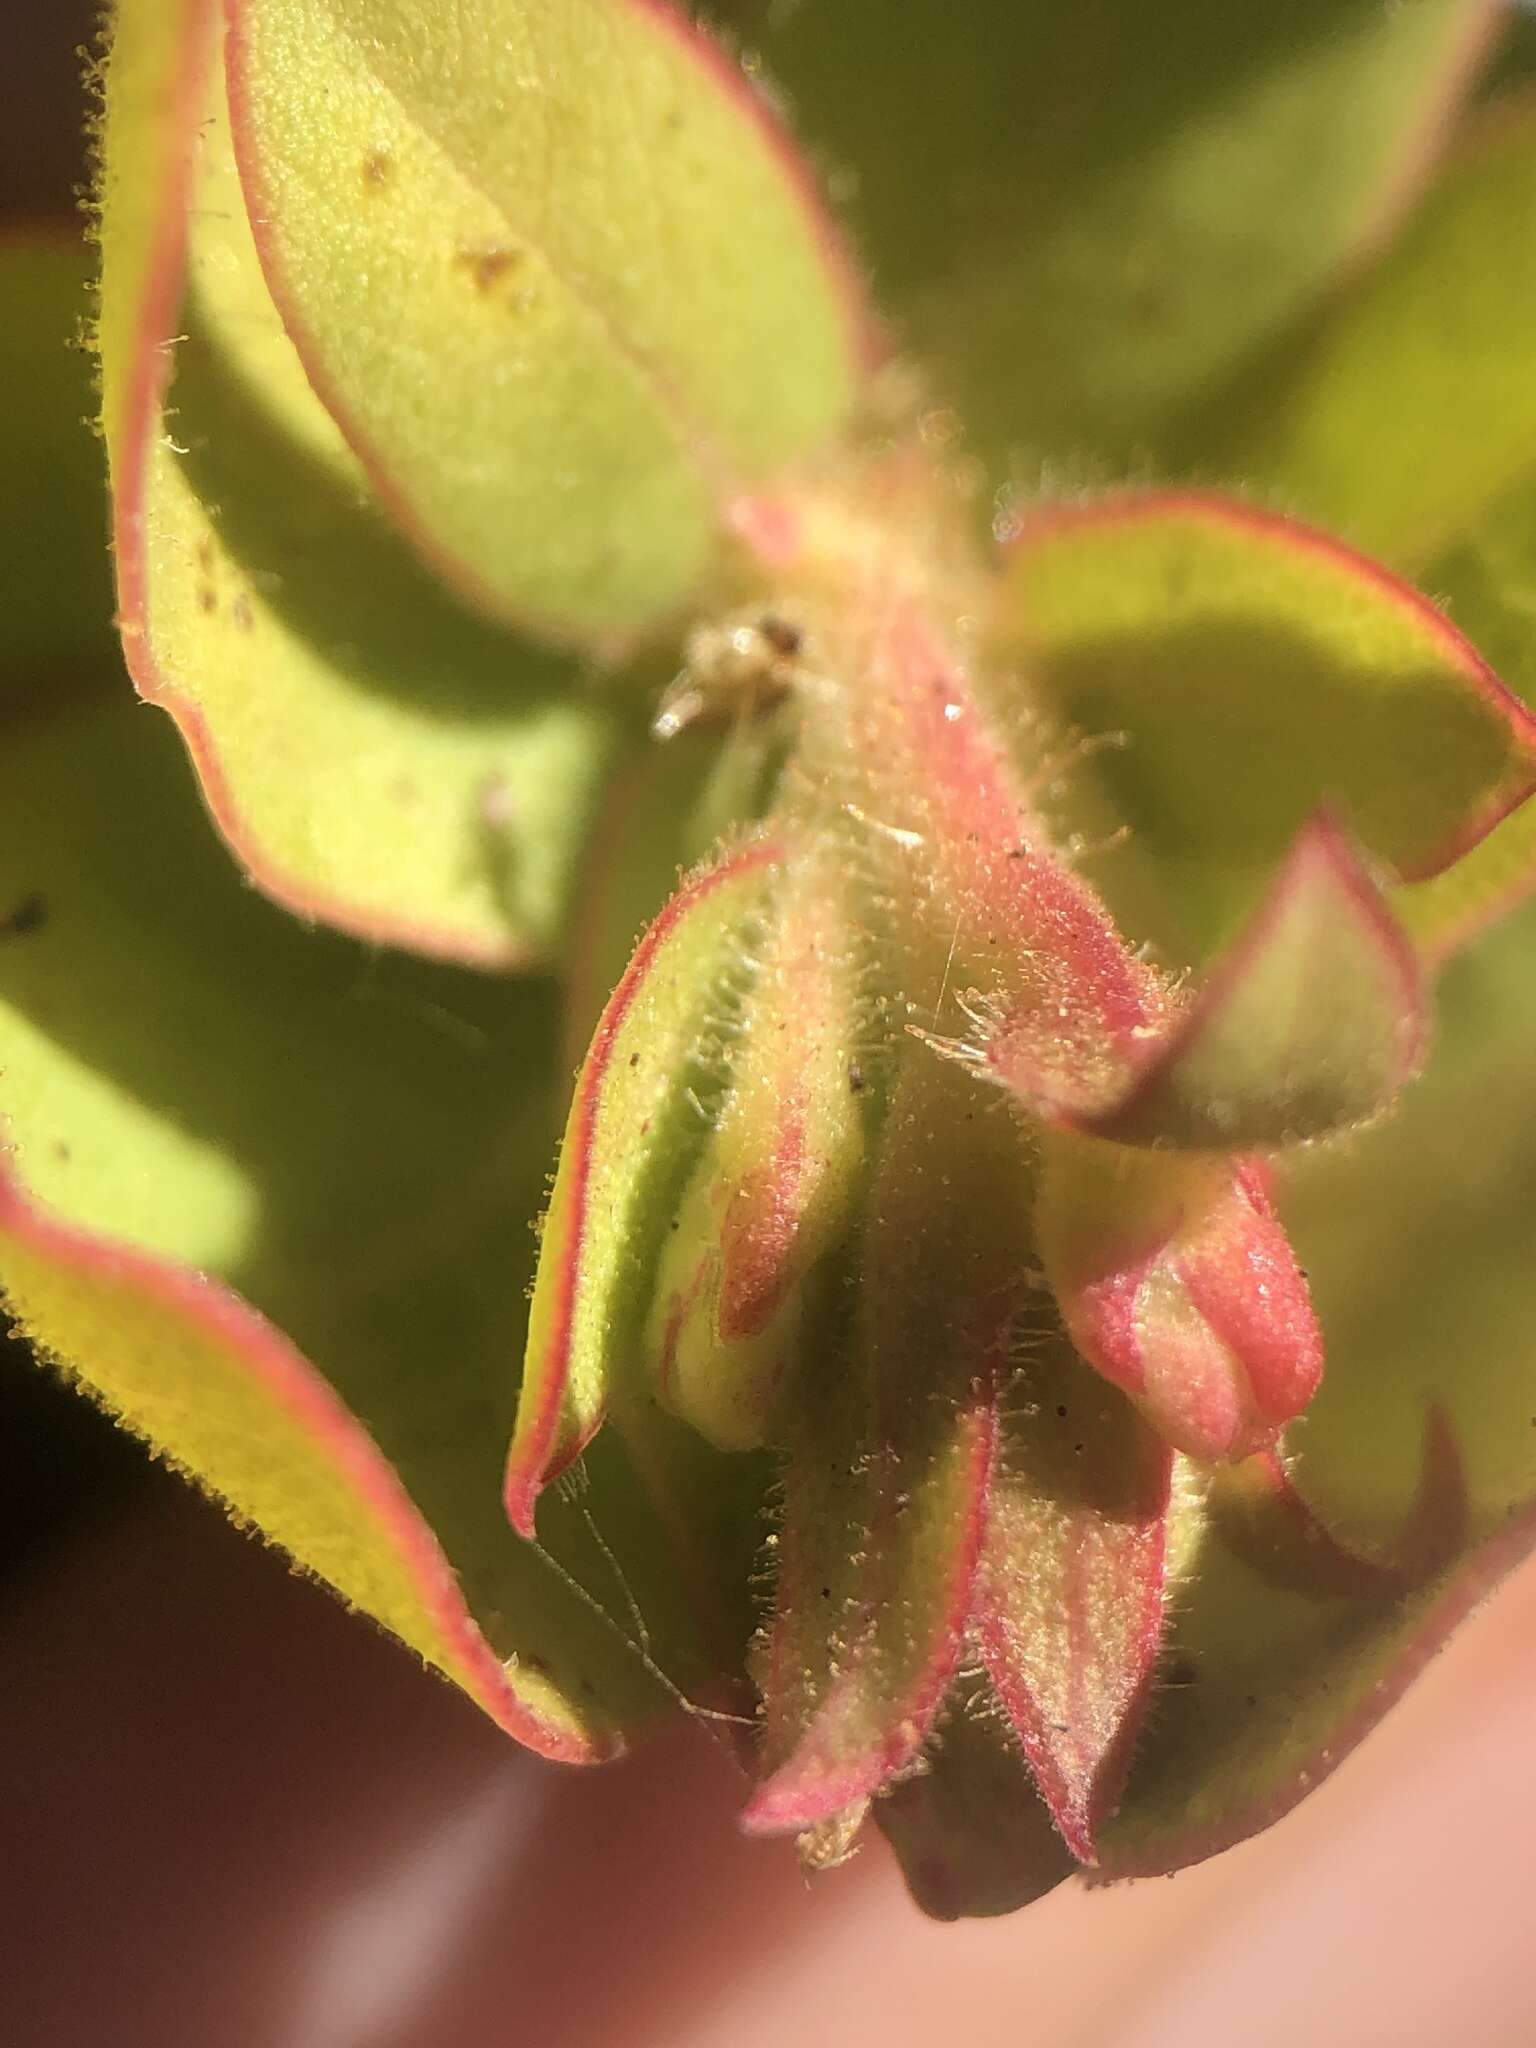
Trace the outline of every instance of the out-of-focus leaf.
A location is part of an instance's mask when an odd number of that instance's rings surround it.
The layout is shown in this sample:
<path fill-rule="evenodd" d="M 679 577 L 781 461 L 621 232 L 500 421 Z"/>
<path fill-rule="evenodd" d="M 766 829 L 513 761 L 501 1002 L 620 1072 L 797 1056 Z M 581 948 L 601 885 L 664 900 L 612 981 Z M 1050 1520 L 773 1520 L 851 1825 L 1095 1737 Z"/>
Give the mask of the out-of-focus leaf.
<path fill-rule="evenodd" d="M 858 316 L 848 274 L 781 134 L 747 83 L 686 20 L 655 0 L 462 0 L 448 35 L 438 14 L 409 0 L 240 0 L 231 8 L 230 75 L 237 144 L 264 264 L 314 382 L 426 557 L 494 612 L 589 640 L 637 630 L 685 605 L 712 561 L 723 506 L 738 488 L 777 473 L 823 442 L 846 415 L 858 375 Z"/>
<path fill-rule="evenodd" d="M 1050 717 L 1085 739 L 1088 757 L 1066 765 L 1067 803 L 1086 837 L 1114 820 L 1128 830 L 1128 844 L 1095 862 L 1095 877 L 1130 929 L 1154 938 L 1177 964 L 1204 962 L 1252 904 L 1306 818 L 1323 803 L 1336 810 L 1390 874 L 1409 879 L 1435 873 L 1460 855 L 1531 789 L 1536 778 L 1536 721 L 1429 601 L 1372 562 L 1315 531 L 1235 501 L 1201 493 L 1144 492 L 1046 511 L 1024 523 L 1008 553 L 1011 611 L 1021 657 Z"/>
<path fill-rule="evenodd" d="M 104 673 L 113 663 L 100 451 L 86 424 L 94 406 L 81 339 L 86 261 L 79 246 L 55 232 L 0 236 L 0 393 L 0 472 L 8 481 L 0 499 L 0 690 L 56 696 L 70 690 L 83 675 Z"/>
<path fill-rule="evenodd" d="M 1402 232 L 1382 257 L 1305 336 L 1292 338 L 1235 397 L 1204 459 L 1389 560 L 1421 572 L 1469 534 L 1495 528 L 1494 508 L 1507 490 L 1536 472 L 1536 394 L 1528 371 L 1536 322 L 1536 252 L 1530 227 L 1536 183 L 1536 99 L 1524 95 L 1490 110 L 1462 140 Z"/>
<path fill-rule="evenodd" d="M 1209 459 L 1240 471 L 1267 490 L 1363 539 L 1408 570 L 1441 600 L 1527 703 L 1536 703 L 1536 403 L 1528 368 L 1536 337 L 1536 243 L 1529 226 L 1536 203 L 1536 101 L 1524 91 L 1490 110 L 1465 141 L 1385 261 L 1302 342 L 1295 341 L 1232 399 Z M 1536 813 L 1528 807 L 1503 822 L 1457 866 L 1406 891 L 1400 908 L 1427 953 L 1442 955 L 1536 888 Z"/>
<path fill-rule="evenodd" d="M 1530 1334 L 1536 1325 L 1536 1070 L 1529 1055 L 1536 915 L 1530 909 L 1445 971 L 1436 1059 L 1393 1117 L 1352 1140 L 1296 1155 L 1284 1205 L 1324 1323 L 1331 1367 L 1308 1417 L 1291 1432 L 1298 1488 L 1330 1539 L 1367 1558 L 1402 1557 L 1405 1528 L 1419 1567 L 1352 1581 L 1322 1559 L 1311 1587 L 1295 1582 L 1293 1533 L 1277 1533 L 1278 1571 L 1265 1570 L 1250 1528 L 1237 1543 L 1214 1515 L 1176 1615 L 1168 1688 L 1155 1707 L 1122 1810 L 1107 1832 L 1103 1855 L 1110 1872 L 1174 1866 L 1213 1852 L 1287 1810 L 1372 1727 L 1454 1623 L 1536 1539 L 1536 1399 Z M 1450 1456 L 1454 1469 L 1426 1492 L 1426 1464 Z"/>
<path fill-rule="evenodd" d="M 569 1755 L 601 1753 L 661 1696 L 626 1642 L 634 1626 L 586 1514 L 626 1567 L 658 1658 L 680 1670 L 688 1632 L 635 1480 L 616 1451 L 596 1463 L 585 1505 L 558 1502 L 541 1531 L 549 1550 L 618 1621 L 604 1621 L 504 1525 L 498 1471 L 514 1402 L 508 1367 L 521 1345 L 534 1213 L 548 1151 L 547 1103 L 556 1019 L 550 990 L 371 957 L 344 940 L 305 933 L 238 883 L 199 814 L 169 733 L 129 703 L 84 706 L 15 733 L 0 768 L 0 1108 L 10 1146 L 0 1228 L 0 1274 L 30 1334 L 163 1452 L 450 1674 L 534 1745 Z"/>
<path fill-rule="evenodd" d="M 120 600 L 125 649 L 139 689 L 178 721 L 220 830 L 259 887 L 304 915 L 422 951 L 490 966 L 545 952 L 561 924 L 570 871 L 612 743 L 611 720 L 575 688 L 568 665 L 473 620 L 443 594 L 371 503 L 363 473 L 311 390 L 264 287 L 236 178 L 216 72 L 190 95 L 144 108 L 137 51 L 155 0 L 124 0 L 108 74 L 102 243 L 102 378 L 115 499 Z M 135 153 L 150 113 L 161 122 L 159 169 Z M 183 220 L 190 221 L 186 300 L 178 312 Z M 168 413 L 158 411 L 158 381 L 175 360 Z M 191 150 L 192 190 L 184 208 L 178 172 Z M 144 184 L 156 172 L 159 211 L 146 207 Z"/>
<path fill-rule="evenodd" d="M 1488 0 L 1297 0 L 1266 9 L 1202 0 L 1150 7 L 1141 0 L 1016 0 L 906 9 L 894 34 L 888 0 L 826 0 L 785 10 L 754 0 L 715 0 L 713 11 L 747 35 L 782 82 L 802 132 L 846 177 L 848 208 L 872 257 L 877 291 L 986 453 L 1118 474 L 1160 452 L 1182 409 L 1363 254 L 1427 173 L 1442 122 L 1503 16 Z M 914 137 L 922 137 L 921 175 L 914 175 Z"/>

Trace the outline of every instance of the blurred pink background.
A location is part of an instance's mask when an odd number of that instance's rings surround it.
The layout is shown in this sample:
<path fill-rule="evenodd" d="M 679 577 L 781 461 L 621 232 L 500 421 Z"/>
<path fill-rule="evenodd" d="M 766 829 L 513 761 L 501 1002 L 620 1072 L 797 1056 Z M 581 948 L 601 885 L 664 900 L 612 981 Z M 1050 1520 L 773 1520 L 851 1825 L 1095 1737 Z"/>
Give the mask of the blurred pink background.
<path fill-rule="evenodd" d="M 890 2048 L 950 2040 L 1060 2048 L 1291 2048 L 1297 2042 L 1354 2048 L 1514 2048 L 1536 2040 L 1532 1843 L 1536 1809 L 1536 1570 L 1527 1569 L 1471 1623 L 1377 1734 L 1306 1805 L 1264 1837 L 1180 1877 L 1095 1892 L 1070 1887 L 1011 1920 L 940 1928 L 916 1914 L 882 1845 L 808 1886 L 787 1849 L 745 1843 L 732 1826 L 741 1788 L 719 1753 L 690 1730 L 609 1771 L 568 1773 L 524 1757 L 470 1706 L 168 1480 L 36 1571 L 13 1597 L 0 1641 L 0 1797 L 10 1898 L 0 1928 L 6 2039 L 38 2048 L 716 2048 Z"/>

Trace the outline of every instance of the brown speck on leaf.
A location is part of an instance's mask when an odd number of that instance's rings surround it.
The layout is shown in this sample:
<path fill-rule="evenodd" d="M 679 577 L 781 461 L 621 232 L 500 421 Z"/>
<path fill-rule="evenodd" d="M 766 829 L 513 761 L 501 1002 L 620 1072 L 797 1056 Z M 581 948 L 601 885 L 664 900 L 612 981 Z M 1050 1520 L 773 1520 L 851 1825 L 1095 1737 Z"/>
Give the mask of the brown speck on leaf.
<path fill-rule="evenodd" d="M 862 1092 L 866 1084 L 864 1075 L 861 1066 L 855 1062 L 849 1065 L 848 1074 L 848 1085 L 851 1093 L 857 1094 Z"/>
<path fill-rule="evenodd" d="M 42 929 L 48 919 L 48 905 L 41 893 L 33 891 L 23 895 L 10 911 L 0 917 L 0 938 L 17 938 L 29 936 Z"/>
<path fill-rule="evenodd" d="M 52 1148 L 56 1159 L 63 1163 L 68 1163 L 72 1156 L 71 1148 L 67 1143 L 61 1140 L 55 1140 Z"/>
<path fill-rule="evenodd" d="M 212 614 L 217 608 L 217 594 L 212 584 L 204 584 L 198 590 L 198 603 L 201 610 L 206 614 Z"/>
<path fill-rule="evenodd" d="M 364 158 L 361 169 L 362 182 L 366 190 L 376 190 L 388 183 L 393 171 L 393 160 L 390 152 L 384 149 L 375 149 Z"/>
<path fill-rule="evenodd" d="M 243 632 L 253 631 L 254 620 L 249 602 L 243 594 L 236 597 L 231 607 L 231 618 L 237 629 Z"/>
<path fill-rule="evenodd" d="M 205 537 L 197 544 L 196 557 L 199 567 L 207 574 L 211 574 L 214 564 L 214 552 L 211 540 Z"/>
<path fill-rule="evenodd" d="M 523 251 L 514 245 L 500 244 L 476 250 L 459 250 L 455 261 L 468 272 L 478 292 L 487 293 L 505 276 L 516 269 L 523 260 Z"/>

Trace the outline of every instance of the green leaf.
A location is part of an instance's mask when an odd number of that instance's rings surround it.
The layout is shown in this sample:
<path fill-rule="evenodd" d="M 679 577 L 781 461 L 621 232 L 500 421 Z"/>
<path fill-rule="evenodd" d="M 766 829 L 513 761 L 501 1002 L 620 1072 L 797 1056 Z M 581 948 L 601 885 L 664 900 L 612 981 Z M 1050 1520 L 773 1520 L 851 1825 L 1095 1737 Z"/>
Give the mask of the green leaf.
<path fill-rule="evenodd" d="M 1536 397 L 1528 371 L 1536 333 L 1536 255 L 1528 229 L 1536 194 L 1536 104 L 1526 92 L 1490 110 L 1464 142 L 1384 262 L 1307 337 L 1234 398 L 1209 459 L 1240 470 L 1267 491 L 1340 526 L 1404 566 L 1437 595 L 1527 703 L 1536 703 Z M 1454 868 L 1407 891 L 1400 907 L 1427 954 L 1444 955 L 1536 887 L 1536 810 L 1508 818 Z"/>
<path fill-rule="evenodd" d="M 0 407 L 0 473 L 10 480 L 0 505 L 0 689 L 53 698 L 87 676 L 107 673 L 116 661 L 110 622 L 100 450 L 86 426 L 94 406 L 81 339 L 85 302 L 85 252 L 63 233 L 15 233 L 0 239 L 0 295 L 6 310 L 0 329 L 0 388 L 9 398 Z"/>
<path fill-rule="evenodd" d="M 1263 9 L 1207 0 L 1151 8 L 1141 0 L 1036 0 L 907 9 L 893 35 L 889 0 L 848 0 L 781 10 L 753 0 L 716 0 L 715 13 L 744 28 L 784 84 L 803 133 L 847 174 L 849 210 L 872 259 L 877 293 L 988 457 L 1122 474 L 1176 435 L 1180 414 L 1257 343 L 1308 305 L 1378 236 L 1427 171 L 1437 130 L 1501 18 L 1484 0 L 1421 0 L 1391 8 L 1373 0 L 1298 0 Z"/>
<path fill-rule="evenodd" d="M 1391 248 L 1306 335 L 1288 337 L 1283 350 L 1236 399 L 1205 459 L 1393 562 L 1422 573 L 1447 549 L 1484 526 L 1503 493 L 1536 470 L 1536 399 L 1528 369 L 1536 321 L 1536 254 L 1529 228 L 1536 183 L 1536 104 L 1524 96 L 1489 111 L 1464 138 Z"/>
<path fill-rule="evenodd" d="M 973 1626 L 992 1683 L 1063 1838 L 1076 1857 L 1094 1862 L 1099 1827 L 1117 1800 L 1152 1687 L 1164 1633 L 1172 1454 L 1132 1408 L 1077 1359 L 1058 1328 L 1035 1331 L 1017 1392 L 1022 1419 L 1004 1432 L 989 1510 Z"/>
<path fill-rule="evenodd" d="M 1219 960 L 1171 1036 L 1146 1061 L 1119 1102 L 1083 1121 L 1097 1133 L 1122 1143 L 1213 1150 L 1270 1150 L 1299 1144 L 1374 1118 L 1388 1107 L 1422 1062 L 1426 1035 L 1425 1000 L 1418 963 L 1406 934 L 1394 921 L 1343 833 L 1321 815 L 1300 833 L 1268 893 L 1234 946 Z"/>
<path fill-rule="evenodd" d="M 1287 1170 L 1286 1212 L 1327 1333 L 1331 1369 L 1307 1418 L 1290 1433 L 1300 1491 L 1330 1540 L 1366 1558 L 1390 1559 L 1425 1512 L 1427 1453 L 1441 1433 L 1455 1462 L 1455 1492 L 1439 1481 L 1438 1534 L 1452 1536 L 1455 1555 L 1420 1537 L 1418 1570 L 1370 1588 L 1322 1567 L 1312 1590 L 1286 1585 L 1215 1517 L 1179 1606 L 1170 1656 L 1183 1678 L 1160 1702 L 1103 1856 L 1111 1874 L 1187 1863 L 1258 1829 L 1303 1796 L 1375 1723 L 1454 1624 L 1530 1547 L 1536 1532 L 1536 1227 L 1529 1193 L 1536 1177 L 1536 1068 L 1529 1057 L 1536 913 L 1530 908 L 1444 972 L 1436 1059 L 1393 1117 L 1346 1144 L 1299 1153 Z"/>
<path fill-rule="evenodd" d="M 116 512 L 120 606 L 127 659 L 142 693 L 171 712 L 185 737 L 211 810 L 242 866 L 266 892 L 306 916 L 417 950 L 486 965 L 525 961 L 549 949 L 562 920 L 569 877 L 612 742 L 612 719 L 573 693 L 568 665 L 476 622 L 445 597 L 370 501 L 363 473 L 313 394 L 266 292 L 245 217 L 216 76 L 203 97 L 161 108 L 160 212 L 144 209 L 139 54 L 150 0 L 125 0 L 108 75 L 102 263 L 102 373 Z M 179 168 L 195 134 L 186 299 L 179 312 Z M 168 413 L 158 411 L 157 389 L 179 332 Z M 147 271 L 138 235 L 155 235 L 155 263 Z M 131 191 L 135 204 L 125 219 L 116 195 Z"/>
<path fill-rule="evenodd" d="M 622 1554 L 657 1655 L 680 1669 L 689 1639 L 649 1508 L 623 1459 L 600 1464 L 584 1507 L 562 1502 L 543 1526 L 548 1556 L 518 1541 L 501 1515 L 498 1468 L 515 1397 L 507 1368 L 522 1338 L 533 1214 L 544 1170 L 555 1019 L 552 991 L 378 957 L 299 927 L 239 884 L 201 815 L 168 730 L 115 700 L 17 728 L 0 763 L 0 1100 L 10 1151 L 0 1203 L 0 1276 L 29 1334 L 158 1449 L 456 1680 L 524 1739 L 563 1756 L 603 1754 L 662 1697 L 628 1642 L 627 1603 L 584 1516 Z M 560 1572 L 577 1578 L 601 1611 L 572 1591 Z"/>
<path fill-rule="evenodd" d="M 1379 566 L 1323 535 L 1240 502 L 1198 492 L 1146 492 L 1044 510 L 1020 526 L 1008 554 L 1011 629 L 1049 717 L 1086 738 L 1085 759 L 1067 762 L 1066 826 L 1091 839 L 1112 820 L 1128 829 L 1128 845 L 1096 861 L 1095 876 L 1127 928 L 1154 939 L 1175 964 L 1202 962 L 1250 907 L 1305 820 L 1321 805 L 1332 807 L 1392 876 L 1430 876 L 1457 858 L 1530 791 L 1536 776 L 1536 721 L 1433 606 Z"/>
<path fill-rule="evenodd" d="M 995 1100 L 978 1109 L 972 1076 L 912 1041 L 904 1050 L 870 1186 L 852 1288 L 834 1265 L 792 1389 L 783 1524 L 777 1534 L 775 1608 L 757 1676 L 764 1699 L 763 1777 L 742 1817 L 753 1832 L 804 1831 L 856 1818 L 869 1796 L 918 1757 L 960 1663 L 985 1533 L 998 1431 L 998 1396 L 1019 1289 L 1019 1243 L 1026 1227 L 1028 1168 L 1011 1106 Z"/>
<path fill-rule="evenodd" d="M 591 1440 L 637 1356 L 667 1225 L 711 1126 L 706 1101 L 720 1090 L 718 1039 L 737 1001 L 752 936 L 776 878 L 777 842 L 759 838 L 695 875 L 668 903 L 643 938 L 603 1013 L 577 1082 L 542 1238 L 516 1428 L 508 1455 L 504 1496 L 512 1524 L 530 1538 L 540 1492 Z"/>
<path fill-rule="evenodd" d="M 782 136 L 749 86 L 684 19 L 650 0 L 481 0 L 455 7 L 452 32 L 409 0 L 240 0 L 231 9 L 230 77 L 243 172 L 267 272 L 313 380 L 427 559 L 491 611 L 590 640 L 631 633 L 684 606 L 710 568 L 727 499 L 820 446 L 846 415 L 858 371 L 858 317 L 847 273 Z"/>

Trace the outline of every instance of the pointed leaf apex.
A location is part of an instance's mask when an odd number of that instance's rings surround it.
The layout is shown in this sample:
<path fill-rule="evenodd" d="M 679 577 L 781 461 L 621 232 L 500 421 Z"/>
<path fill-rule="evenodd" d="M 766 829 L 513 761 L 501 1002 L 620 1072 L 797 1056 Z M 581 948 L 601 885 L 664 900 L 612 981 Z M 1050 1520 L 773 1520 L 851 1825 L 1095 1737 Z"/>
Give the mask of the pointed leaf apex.
<path fill-rule="evenodd" d="M 604 1012 L 577 1082 L 542 1240 L 517 1420 L 506 1469 L 504 1500 L 508 1516 L 519 1533 L 532 1537 L 537 1496 L 583 1450 L 605 1415 L 615 1375 L 638 1349 L 654 1265 L 666 1222 L 664 1193 L 707 1132 L 690 1091 L 690 1071 L 739 962 L 743 937 L 759 913 L 782 850 L 776 838 L 750 840 L 688 880 L 650 926 Z"/>
<path fill-rule="evenodd" d="M 1118 1102 L 1084 1122 L 1084 1127 L 1120 1143 L 1220 1150 L 1272 1149 L 1300 1143 L 1370 1119 L 1384 1109 L 1421 1063 L 1426 1041 L 1425 997 L 1419 960 L 1344 832 L 1329 814 L 1320 811 L 1303 827 L 1248 927 L 1216 966 L 1174 1033 L 1155 1049 Z"/>

